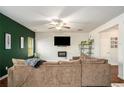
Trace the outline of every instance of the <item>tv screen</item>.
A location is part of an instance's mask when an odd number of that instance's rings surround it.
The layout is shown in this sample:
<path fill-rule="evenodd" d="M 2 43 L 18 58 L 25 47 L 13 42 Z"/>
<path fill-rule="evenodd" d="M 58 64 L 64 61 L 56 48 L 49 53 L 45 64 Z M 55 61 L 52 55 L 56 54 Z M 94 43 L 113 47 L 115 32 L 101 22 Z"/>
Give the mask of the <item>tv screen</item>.
<path fill-rule="evenodd" d="M 70 36 L 55 36 L 54 39 L 54 45 L 57 46 L 70 46 Z"/>

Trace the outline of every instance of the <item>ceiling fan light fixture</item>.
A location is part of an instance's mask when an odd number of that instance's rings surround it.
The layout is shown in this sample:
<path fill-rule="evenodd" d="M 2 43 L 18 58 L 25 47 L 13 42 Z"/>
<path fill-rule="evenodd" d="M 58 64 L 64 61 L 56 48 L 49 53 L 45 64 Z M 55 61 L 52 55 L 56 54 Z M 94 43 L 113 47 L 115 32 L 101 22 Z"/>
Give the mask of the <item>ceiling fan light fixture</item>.
<path fill-rule="evenodd" d="M 63 28 L 59 26 L 55 28 L 58 30 L 61 30 Z"/>
<path fill-rule="evenodd" d="M 61 19 L 52 19 L 50 23 L 50 25 L 54 26 L 51 28 L 50 29 L 54 28 L 58 30 L 61 30 L 63 28 L 70 29 L 70 27 L 65 25 L 67 24 Z"/>
<path fill-rule="evenodd" d="M 62 22 L 58 25 L 61 27 L 65 26 L 64 25 L 64 23 Z"/>
<path fill-rule="evenodd" d="M 53 25 L 57 25 L 58 23 L 54 21 L 50 21 L 52 22 L 49 24 Z"/>

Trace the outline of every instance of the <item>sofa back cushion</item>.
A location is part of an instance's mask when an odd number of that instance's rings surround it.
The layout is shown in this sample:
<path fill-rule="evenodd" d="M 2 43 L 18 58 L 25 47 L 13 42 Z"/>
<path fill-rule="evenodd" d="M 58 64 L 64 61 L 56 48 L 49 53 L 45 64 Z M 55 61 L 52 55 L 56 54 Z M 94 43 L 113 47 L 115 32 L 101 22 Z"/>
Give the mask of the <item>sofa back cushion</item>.
<path fill-rule="evenodd" d="M 85 63 L 98 63 L 103 64 L 107 63 L 107 60 L 102 59 L 98 59 L 94 60 L 95 59 L 91 60 L 93 59 L 89 60 L 89 59 L 84 62 Z"/>
<path fill-rule="evenodd" d="M 79 59 L 77 60 L 65 61 L 59 61 L 59 64 L 81 64 L 81 60 Z"/>
<path fill-rule="evenodd" d="M 81 58 L 78 56 L 74 56 L 73 58 L 72 56 L 72 60 L 77 60 Z"/>
<path fill-rule="evenodd" d="M 81 56 L 80 59 L 82 63 L 100 63 L 105 64 L 103 63 L 108 63 L 108 60 L 104 59 L 101 59 L 97 58 L 84 55 L 85 56 Z"/>

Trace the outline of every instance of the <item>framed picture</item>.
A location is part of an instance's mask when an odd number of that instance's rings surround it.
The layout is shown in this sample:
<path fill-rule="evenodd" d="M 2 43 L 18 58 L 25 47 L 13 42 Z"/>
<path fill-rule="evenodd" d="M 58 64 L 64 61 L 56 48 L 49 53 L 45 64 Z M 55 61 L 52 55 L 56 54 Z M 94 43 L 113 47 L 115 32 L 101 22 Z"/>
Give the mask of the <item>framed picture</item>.
<path fill-rule="evenodd" d="M 110 43 L 111 41 L 111 48 L 118 48 L 118 37 L 111 37 L 110 41 L 111 39 Z"/>
<path fill-rule="evenodd" d="M 20 43 L 22 49 L 23 47 L 24 49 L 24 37 L 21 37 L 20 39 L 21 45 Z"/>
<path fill-rule="evenodd" d="M 7 33 L 5 33 L 5 49 L 11 49 L 11 34 Z"/>

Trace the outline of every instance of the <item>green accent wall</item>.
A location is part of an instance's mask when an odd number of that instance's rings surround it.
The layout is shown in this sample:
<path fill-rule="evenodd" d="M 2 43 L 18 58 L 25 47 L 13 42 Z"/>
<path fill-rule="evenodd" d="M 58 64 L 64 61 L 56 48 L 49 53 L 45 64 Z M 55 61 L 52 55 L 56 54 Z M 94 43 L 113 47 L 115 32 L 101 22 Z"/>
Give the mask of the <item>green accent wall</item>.
<path fill-rule="evenodd" d="M 6 65 L 7 67 L 11 67 L 13 65 L 11 60 L 13 59 L 11 58 L 18 58 L 27 59 L 28 57 L 28 37 L 30 37 L 34 38 L 34 43 L 35 41 L 35 32 L 32 31 L 20 24 L 11 19 L 4 15 L 0 13 L 0 77 L 6 75 L 7 73 L 6 68 L 5 70 Z M 11 35 L 11 43 L 12 49 L 5 49 L 5 33 L 10 33 Z M 20 38 L 21 36 L 24 37 L 24 47 L 22 50 L 20 47 Z M 35 47 L 34 50 L 35 52 Z"/>

